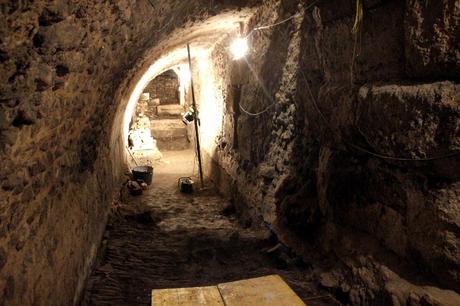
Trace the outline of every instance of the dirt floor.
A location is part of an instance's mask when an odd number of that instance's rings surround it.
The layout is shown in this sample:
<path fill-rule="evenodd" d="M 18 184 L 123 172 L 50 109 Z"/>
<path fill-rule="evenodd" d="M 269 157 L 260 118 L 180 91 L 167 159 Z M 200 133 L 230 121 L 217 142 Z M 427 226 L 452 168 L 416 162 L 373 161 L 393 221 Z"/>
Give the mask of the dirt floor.
<path fill-rule="evenodd" d="M 158 288 L 193 287 L 197 286 L 214 285 L 219 283 L 272 274 L 279 274 L 308 305 L 333 305 L 338 304 L 326 293 L 318 289 L 316 283 L 311 277 L 311 267 L 304 264 L 278 245 L 265 231 L 242 227 L 233 213 L 230 203 L 222 197 L 207 183 L 208 189 L 197 191 L 192 195 L 180 194 L 177 187 L 177 179 L 182 176 L 189 176 L 193 173 L 194 163 L 194 151 L 182 151 L 178 152 L 163 152 L 163 159 L 155 164 L 153 183 L 142 196 L 134 197 L 123 193 L 121 202 L 114 209 L 105 234 L 99 264 L 94 270 L 90 278 L 82 305 L 150 305 L 151 289 Z"/>

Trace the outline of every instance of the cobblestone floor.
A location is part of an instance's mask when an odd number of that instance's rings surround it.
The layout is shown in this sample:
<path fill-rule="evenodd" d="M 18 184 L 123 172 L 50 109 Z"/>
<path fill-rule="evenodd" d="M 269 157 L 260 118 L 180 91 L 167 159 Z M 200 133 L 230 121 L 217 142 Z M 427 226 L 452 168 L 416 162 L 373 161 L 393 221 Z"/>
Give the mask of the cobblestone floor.
<path fill-rule="evenodd" d="M 280 274 L 299 295 L 304 300 L 325 294 L 317 290 L 314 280 L 310 279 L 311 269 L 307 266 L 297 263 L 288 263 L 280 258 L 278 252 L 266 252 L 277 243 L 267 239 L 267 232 L 241 227 L 236 216 L 226 213 L 229 203 L 212 189 L 198 191 L 191 195 L 180 194 L 177 190 L 177 177 L 193 173 L 193 153 L 190 151 L 165 153 L 163 160 L 155 166 L 153 185 L 140 197 L 127 196 L 114 211 L 107 228 L 102 246 L 103 251 L 100 262 L 91 275 L 82 305 L 150 305 L 151 289 L 158 288 L 189 287 L 212 285 L 219 283 L 272 274 Z M 308 305 L 331 305 L 330 301 L 321 298 L 308 301 Z"/>

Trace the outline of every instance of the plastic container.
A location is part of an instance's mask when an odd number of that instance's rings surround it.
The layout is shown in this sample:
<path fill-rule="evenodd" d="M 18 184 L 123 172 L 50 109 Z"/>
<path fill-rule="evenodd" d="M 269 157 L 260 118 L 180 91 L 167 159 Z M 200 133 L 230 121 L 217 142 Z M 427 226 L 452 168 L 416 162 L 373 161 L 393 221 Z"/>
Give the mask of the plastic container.
<path fill-rule="evenodd" d="M 136 166 L 132 171 L 133 176 L 133 180 L 140 180 L 144 181 L 147 185 L 150 185 L 152 183 L 153 173 L 153 167 L 149 166 Z"/>

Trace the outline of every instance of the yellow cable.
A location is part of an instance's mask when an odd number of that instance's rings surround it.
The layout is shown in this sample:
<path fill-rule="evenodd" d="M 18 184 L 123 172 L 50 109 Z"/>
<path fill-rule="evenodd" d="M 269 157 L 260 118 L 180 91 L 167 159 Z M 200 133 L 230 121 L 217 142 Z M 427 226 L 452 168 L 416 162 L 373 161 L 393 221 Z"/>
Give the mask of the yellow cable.
<path fill-rule="evenodd" d="M 351 31 L 353 34 L 357 34 L 361 26 L 363 17 L 363 10 L 362 1 L 360 0 L 356 0 L 356 12 L 355 19 L 353 27 Z"/>
<path fill-rule="evenodd" d="M 357 56 L 356 52 L 358 41 L 358 36 L 361 32 L 363 15 L 363 8 L 362 1 L 360 0 L 356 0 L 356 12 L 354 24 L 352 29 L 351 32 L 354 36 L 353 52 L 351 61 L 350 72 L 350 81 L 351 87 L 353 87 L 354 79 L 354 72 L 356 56 Z"/>

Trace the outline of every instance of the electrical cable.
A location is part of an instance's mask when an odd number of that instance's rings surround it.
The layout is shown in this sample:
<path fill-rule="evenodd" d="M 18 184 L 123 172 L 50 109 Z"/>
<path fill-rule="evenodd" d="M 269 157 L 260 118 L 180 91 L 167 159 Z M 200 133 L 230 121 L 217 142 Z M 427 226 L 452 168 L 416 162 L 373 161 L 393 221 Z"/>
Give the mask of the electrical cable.
<path fill-rule="evenodd" d="M 432 161 L 450 158 L 455 156 L 460 155 L 460 151 L 453 152 L 445 155 L 437 156 L 426 158 L 409 158 L 395 157 L 373 152 L 351 143 L 348 143 L 350 146 L 364 153 L 366 153 L 382 159 L 385 159 L 399 161 L 408 161 L 421 162 Z"/>
<path fill-rule="evenodd" d="M 292 15 L 289 17 L 281 21 L 274 24 L 261 26 L 256 27 L 251 31 L 255 31 L 262 30 L 274 27 L 282 24 L 287 22 L 296 17 L 301 14 L 299 13 L 295 13 L 297 14 Z"/>
<path fill-rule="evenodd" d="M 449 158 L 460 155 L 460 151 L 456 151 L 445 155 L 431 157 L 425 158 L 412 158 L 396 157 L 383 154 L 375 152 L 373 152 L 362 147 L 349 142 L 345 141 L 345 145 L 346 144 L 355 149 L 373 156 L 383 159 L 399 161 L 406 161 L 421 162 L 439 160 Z M 327 128 L 331 129 L 331 132 L 336 133 L 335 128 L 334 130 L 320 109 L 313 95 L 308 81 L 305 75 L 302 70 L 299 70 L 306 84 L 315 108 L 324 122 Z"/>
<path fill-rule="evenodd" d="M 250 116 L 258 116 L 266 112 L 272 107 L 276 104 L 276 102 L 270 95 L 268 91 L 261 80 L 260 79 L 257 73 L 249 62 L 245 59 L 248 66 L 261 88 L 263 93 L 267 99 L 272 103 L 268 106 L 262 111 L 254 113 L 248 111 L 238 103 L 239 104 L 239 108 L 246 114 Z"/>
<path fill-rule="evenodd" d="M 353 34 L 357 34 L 360 30 L 362 24 L 363 16 L 363 5 L 361 0 L 356 0 L 356 12 L 354 24 L 351 31 Z"/>
<path fill-rule="evenodd" d="M 279 22 L 273 24 L 260 26 L 257 26 L 252 29 L 249 34 L 247 34 L 246 38 L 250 36 L 255 31 L 263 30 L 268 29 L 273 27 L 278 26 L 287 22 L 302 14 L 301 12 L 298 12 L 283 20 Z M 319 2 L 321 0 L 317 0 L 307 6 L 304 10 L 304 12 Z"/>
<path fill-rule="evenodd" d="M 319 2 L 321 0 L 316 0 L 308 5 L 303 11 L 304 12 L 299 12 L 279 22 L 270 25 L 258 26 L 257 26 L 251 30 L 251 32 L 245 37 L 247 38 L 251 35 L 256 31 L 263 30 L 281 25 L 291 20 L 300 15 Z M 239 108 L 246 114 L 250 116 L 258 116 L 263 114 L 270 110 L 276 103 L 266 92 L 266 91 L 263 87 L 263 92 L 272 103 L 263 110 L 259 112 L 254 113 L 247 110 L 240 104 L 239 103 Z M 258 78 L 256 74 L 250 66 L 252 72 L 256 76 L 257 80 Z"/>
<path fill-rule="evenodd" d="M 276 105 L 274 104 L 276 103 L 273 103 L 263 110 L 259 112 L 255 113 L 250 112 L 245 109 L 241 104 L 239 104 L 239 108 L 245 113 L 250 116 L 258 116 L 266 112 L 271 108 Z"/>
<path fill-rule="evenodd" d="M 362 33 L 363 8 L 363 5 L 361 1 L 362 0 L 356 0 L 356 12 L 354 24 L 352 28 L 351 32 L 354 36 L 354 40 L 352 57 L 351 61 L 350 70 L 350 85 L 353 86 L 354 80 L 354 73 L 356 58 L 360 55 L 361 51 L 361 47 L 360 48 L 360 49 L 357 54 L 358 38 L 360 42 L 360 47 L 363 39 L 361 39 Z"/>

